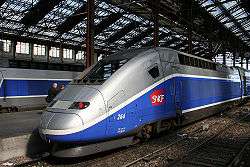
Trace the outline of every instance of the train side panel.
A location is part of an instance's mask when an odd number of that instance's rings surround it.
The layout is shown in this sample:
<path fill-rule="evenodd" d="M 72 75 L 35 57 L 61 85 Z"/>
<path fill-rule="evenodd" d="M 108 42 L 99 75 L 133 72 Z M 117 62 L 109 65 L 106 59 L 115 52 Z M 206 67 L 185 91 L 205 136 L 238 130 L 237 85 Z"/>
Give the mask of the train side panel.
<path fill-rule="evenodd" d="M 45 100 L 48 90 L 53 82 L 57 82 L 59 85 L 62 84 L 66 85 L 79 73 L 71 72 L 65 72 L 65 75 L 60 71 L 41 70 L 23 69 L 4 68 L 0 68 L 1 75 L 0 96 L 0 107 L 5 108 L 14 108 L 18 109 L 38 107 L 43 107 L 47 104 Z"/>

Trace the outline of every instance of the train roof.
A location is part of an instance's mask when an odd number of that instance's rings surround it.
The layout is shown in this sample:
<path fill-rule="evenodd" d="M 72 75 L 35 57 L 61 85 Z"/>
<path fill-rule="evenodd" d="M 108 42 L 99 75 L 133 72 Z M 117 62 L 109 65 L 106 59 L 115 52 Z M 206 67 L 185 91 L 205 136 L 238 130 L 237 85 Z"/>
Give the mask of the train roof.
<path fill-rule="evenodd" d="M 217 63 L 210 60 L 206 59 L 196 56 L 194 56 L 194 55 L 182 52 L 169 48 L 159 47 L 145 47 L 143 48 L 139 48 L 127 49 L 113 54 L 105 58 L 105 60 L 116 60 L 127 59 L 125 58 L 130 59 L 135 57 L 139 54 L 152 49 L 152 50 L 155 49 L 153 50 L 158 51 L 165 50 L 174 51 L 180 54 L 182 54 L 186 56 L 192 57 L 203 60 L 209 62 L 217 64 Z"/>
<path fill-rule="evenodd" d="M 224 68 L 232 69 L 235 68 L 242 70 L 246 72 L 250 72 L 250 71 L 243 68 L 239 67 L 226 66 L 226 65 L 218 63 L 219 62 L 214 62 L 210 60 L 200 57 L 190 54 L 175 50 L 170 48 L 160 47 L 143 47 L 145 48 L 140 48 L 126 49 L 122 51 L 115 53 L 105 58 L 105 60 L 109 61 L 110 60 L 116 60 L 129 59 L 133 58 L 137 56 L 141 53 L 151 50 L 154 51 L 155 49 L 156 53 L 158 51 L 165 50 L 174 51 L 178 53 L 186 56 L 191 57 L 205 61 L 215 64 L 217 67 Z"/>
<path fill-rule="evenodd" d="M 121 51 L 120 51 L 109 56 L 105 57 L 105 60 L 115 60 L 130 59 L 135 57 L 139 54 L 149 50 L 153 48 L 149 47 L 145 47 L 147 48 L 138 48 L 128 49 Z"/>
<path fill-rule="evenodd" d="M 179 51 L 175 50 L 177 53 L 182 54 L 186 56 L 192 57 L 202 60 L 213 63 L 217 64 L 217 63 L 207 59 L 200 57 L 190 54 Z"/>

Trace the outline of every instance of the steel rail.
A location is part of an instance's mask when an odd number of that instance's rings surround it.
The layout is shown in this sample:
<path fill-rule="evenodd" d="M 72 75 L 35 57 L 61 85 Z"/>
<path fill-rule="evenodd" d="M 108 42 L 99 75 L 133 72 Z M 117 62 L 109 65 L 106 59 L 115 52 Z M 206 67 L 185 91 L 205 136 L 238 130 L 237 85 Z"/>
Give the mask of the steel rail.
<path fill-rule="evenodd" d="M 218 136 L 224 131 L 228 129 L 242 120 L 250 116 L 250 114 L 247 114 L 246 116 L 234 122 L 227 126 L 211 137 L 199 144 L 187 152 L 182 156 L 175 160 L 171 163 L 168 165 L 172 166 L 177 163 L 179 162 L 190 153 L 199 148 L 203 145 L 207 143 L 213 139 Z M 122 166 L 124 167 L 128 167 L 133 165 L 139 162 L 140 161 L 147 161 L 149 160 L 145 158 L 147 158 L 154 155 L 155 154 L 165 150 L 176 144 L 190 138 L 183 138 L 171 143 L 164 147 L 154 151 L 148 154 L 133 161 Z"/>

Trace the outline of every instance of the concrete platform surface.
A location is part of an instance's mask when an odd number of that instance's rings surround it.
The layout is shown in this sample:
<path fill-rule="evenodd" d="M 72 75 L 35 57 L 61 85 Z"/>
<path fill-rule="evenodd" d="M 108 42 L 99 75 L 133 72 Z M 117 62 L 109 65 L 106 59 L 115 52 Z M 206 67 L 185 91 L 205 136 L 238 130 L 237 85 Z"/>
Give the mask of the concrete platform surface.
<path fill-rule="evenodd" d="M 41 115 L 43 111 L 41 110 L 36 110 L 34 111 L 21 112 L 11 113 L 4 113 L 0 114 L 0 162 L 2 162 L 12 158 L 21 157 L 27 157 L 31 158 L 34 156 L 47 152 L 50 146 L 41 139 L 37 129 Z"/>
<path fill-rule="evenodd" d="M 39 121 L 42 113 L 42 110 L 36 110 L 34 111 L 21 112 L 9 113 L 4 113 L 0 114 L 0 139 L 17 136 L 33 133 L 31 132 L 39 125 Z"/>

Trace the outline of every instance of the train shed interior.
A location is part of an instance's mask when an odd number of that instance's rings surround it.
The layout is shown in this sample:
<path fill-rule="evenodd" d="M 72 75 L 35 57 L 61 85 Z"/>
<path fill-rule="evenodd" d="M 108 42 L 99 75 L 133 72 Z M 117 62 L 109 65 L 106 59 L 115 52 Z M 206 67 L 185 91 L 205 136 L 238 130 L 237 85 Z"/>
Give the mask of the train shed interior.
<path fill-rule="evenodd" d="M 3 0 L 0 5 L 1 17 L 0 51 L 1 65 L 10 67 L 52 69 L 82 71 L 85 67 L 90 65 L 102 57 L 123 49 L 156 46 L 168 47 L 232 66 L 236 65 L 248 68 L 249 46 L 249 4 L 247 0 L 242 0 L 238 1 L 234 0 L 190 0 L 186 1 L 164 0 L 151 1 L 143 0 L 110 0 L 89 2 L 84 0 L 59 0 L 51 2 L 44 0 L 26 0 L 14 1 Z"/>
<path fill-rule="evenodd" d="M 56 81 L 60 87 L 60 92 L 71 82 L 84 82 L 84 80 L 73 79 L 86 69 L 103 59 L 117 52 L 135 48 L 168 48 L 193 55 L 193 59 L 203 63 L 199 68 L 216 71 L 216 64 L 222 64 L 221 67 L 231 66 L 231 71 L 238 69 L 239 76 L 234 78 L 233 74 L 224 80 L 240 80 L 241 102 L 243 98 L 250 97 L 250 86 L 248 96 L 247 92 L 250 84 L 250 31 L 250 0 L 0 0 L 0 7 L 0 142 L 0 166 L 12 166 L 16 165 L 31 166 L 68 166 L 152 166 L 211 166 L 215 164 L 219 166 L 250 166 L 250 104 L 248 100 L 228 108 L 228 114 L 224 114 L 224 109 L 218 114 L 177 130 L 173 128 L 167 136 L 157 138 L 141 145 L 126 149 L 118 149 L 113 152 L 98 153 L 97 157 L 91 156 L 86 159 L 83 158 L 60 162 L 52 158 L 47 159 L 50 147 L 39 134 L 37 128 L 47 105 L 53 106 L 56 102 L 47 100 L 50 89 Z M 188 140 L 186 144 L 193 147 L 178 158 L 162 153 L 168 149 L 174 152 L 187 147 L 172 147 L 170 137 L 177 142 Z M 74 102 L 69 108 L 74 104 L 81 109 L 87 108 L 90 104 L 89 102 Z M 206 154 L 212 157 L 206 157 L 206 161 L 197 161 L 189 157 L 199 158 Z M 28 110 L 14 106 L 10 103 L 26 106 Z M 201 152 L 202 148 L 214 149 L 208 153 Z M 219 75 L 214 77 L 212 71 L 208 76 L 213 79 L 221 77 Z M 97 145 L 95 149 L 101 150 L 107 146 Z M 179 57 L 182 64 L 188 64 L 185 59 Z M 26 96 L 35 101 L 26 101 Z M 215 101 L 212 103 L 218 105 L 223 103 Z M 220 134 L 230 132 L 225 137 Z M 125 119 L 125 115 L 121 115 L 120 119 Z M 248 75 L 241 76 L 245 71 Z M 179 109 L 175 108 L 178 116 Z M 164 101 L 162 94 L 160 101 Z M 224 100 L 229 102 L 235 99 Z M 207 103 L 207 107 L 213 106 Z M 197 149 L 200 157 L 197 156 Z M 226 155 L 233 155 L 227 158 Z M 93 90 L 90 94 L 95 94 Z M 240 139 L 235 141 L 231 139 Z"/>

